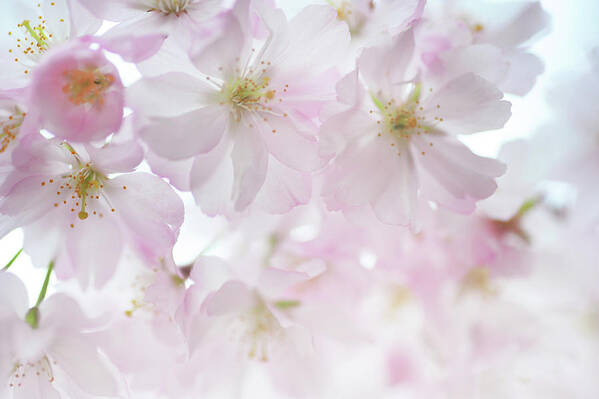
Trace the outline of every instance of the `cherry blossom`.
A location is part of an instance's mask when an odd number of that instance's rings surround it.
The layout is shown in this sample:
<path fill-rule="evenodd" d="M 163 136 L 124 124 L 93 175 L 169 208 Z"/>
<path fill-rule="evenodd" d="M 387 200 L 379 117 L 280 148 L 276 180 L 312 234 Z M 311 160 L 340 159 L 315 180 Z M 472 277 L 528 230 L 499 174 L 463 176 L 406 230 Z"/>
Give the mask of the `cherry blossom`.
<path fill-rule="evenodd" d="M 454 136 L 501 128 L 510 116 L 510 103 L 501 99 L 503 94 L 487 81 L 471 73 L 463 74 L 434 91 L 425 81 L 412 80 L 409 69 L 412 62 L 414 43 L 412 30 L 394 37 L 392 44 L 365 49 L 358 61 L 358 69 L 344 77 L 337 87 L 338 97 L 343 109 L 326 120 L 320 130 L 325 152 L 341 152 L 326 173 L 323 194 L 330 210 L 347 210 L 357 206 L 370 205 L 381 222 L 391 224 L 416 225 L 415 217 L 420 199 L 430 200 L 458 212 L 469 213 L 473 211 L 476 200 L 490 196 L 496 189 L 494 178 L 504 173 L 504 166 L 497 161 L 476 156 Z M 363 77 L 366 87 L 359 80 Z"/>
<path fill-rule="evenodd" d="M 309 173 L 323 166 L 325 160 L 318 155 L 313 119 L 323 103 L 331 100 L 334 77 L 329 68 L 336 55 L 342 51 L 348 39 L 347 28 L 337 21 L 333 9 L 312 6 L 305 9 L 288 23 L 280 9 L 256 8 L 270 34 L 265 41 L 252 41 L 249 1 L 240 1 L 234 10 L 223 16 L 223 30 L 211 43 L 190 53 L 197 70 L 195 74 L 171 73 L 142 80 L 130 89 L 130 99 L 141 120 L 139 134 L 151 151 L 160 157 L 179 162 L 166 169 L 149 158 L 156 171 L 172 178 L 171 183 L 183 182 L 178 188 L 190 190 L 206 214 L 213 215 L 243 211 L 259 197 L 268 197 L 263 202 L 267 211 L 281 213 L 299 204 L 306 203 L 310 196 Z M 165 93 L 180 100 L 175 104 L 155 108 L 151 105 L 160 102 Z M 145 116 L 144 110 L 155 109 L 150 116 Z M 167 126 L 170 134 L 163 134 Z"/>
<path fill-rule="evenodd" d="M 510 2 L 467 0 L 6 0 L 0 11 L 0 258 L 0 399 L 175 398 L 535 398 L 598 398 L 599 328 L 597 171 L 599 58 L 592 21 L 599 5 L 518 0 Z M 552 32 L 549 12 L 559 17 Z"/>
<path fill-rule="evenodd" d="M 528 50 L 531 43 L 549 30 L 549 17 L 538 1 L 523 1 L 500 3 L 483 2 L 467 0 L 452 0 L 447 2 L 437 2 L 435 6 L 429 7 L 422 29 L 419 33 L 419 46 L 423 63 L 435 73 L 442 74 L 454 68 L 467 67 L 469 71 L 476 72 L 495 83 L 502 91 L 522 95 L 528 93 L 534 85 L 538 75 L 545 69 L 542 61 Z"/>
<path fill-rule="evenodd" d="M 51 49 L 58 48 L 71 39 L 95 33 L 100 27 L 102 21 L 91 14 L 76 0 L 41 0 L 37 1 L 17 0 L 10 0 L 6 10 L 5 20 L 8 30 L 0 42 L 0 48 L 3 54 L 9 54 L 11 57 L 3 57 L 0 61 L 4 73 L 0 79 L 0 87 L 5 88 L 23 87 L 27 85 L 31 73 L 44 59 Z"/>
<path fill-rule="evenodd" d="M 163 45 L 157 53 L 148 59 L 136 64 L 140 71 L 147 76 L 158 75 L 176 70 L 185 70 L 193 67 L 189 60 L 188 51 L 192 43 L 203 38 L 207 38 L 213 33 L 215 16 L 223 11 L 222 0 L 161 0 L 107 1 L 99 2 L 91 0 L 81 0 L 81 3 L 97 16 L 110 21 L 119 21 L 116 25 L 103 34 L 104 37 L 125 37 L 134 31 L 139 35 L 146 35 L 160 33 L 168 36 Z"/>
<path fill-rule="evenodd" d="M 176 239 L 183 215 L 182 202 L 167 184 L 155 176 L 142 172 L 130 173 L 143 157 L 142 148 L 134 142 L 107 144 L 100 148 L 89 145 L 75 146 L 54 139 L 46 140 L 37 135 L 31 135 L 16 151 L 17 170 L 7 180 L 4 186 L 6 194 L 0 205 L 0 211 L 3 215 L 2 230 L 4 234 L 19 226 L 25 226 L 25 246 L 37 264 L 44 265 L 56 258 L 56 274 L 61 278 L 76 276 L 82 285 L 86 286 L 93 275 L 98 286 L 106 282 L 113 273 L 125 241 L 150 260 L 167 255 Z"/>
<path fill-rule="evenodd" d="M 98 350 L 95 334 L 87 331 L 99 327 L 94 321 L 86 317 L 77 303 L 71 298 L 63 294 L 55 294 L 35 307 L 35 316 L 27 307 L 27 295 L 24 284 L 15 276 L 7 272 L 0 272 L 0 285 L 2 293 L 0 297 L 0 318 L 3 327 L 2 366 L 3 375 L 9 378 L 3 382 L 3 390 L 6 386 L 8 398 L 20 399 L 51 398 L 61 398 L 66 396 L 58 392 L 69 392 L 69 397 L 80 392 L 89 395 L 108 397 L 117 397 L 118 389 L 116 381 Z"/>

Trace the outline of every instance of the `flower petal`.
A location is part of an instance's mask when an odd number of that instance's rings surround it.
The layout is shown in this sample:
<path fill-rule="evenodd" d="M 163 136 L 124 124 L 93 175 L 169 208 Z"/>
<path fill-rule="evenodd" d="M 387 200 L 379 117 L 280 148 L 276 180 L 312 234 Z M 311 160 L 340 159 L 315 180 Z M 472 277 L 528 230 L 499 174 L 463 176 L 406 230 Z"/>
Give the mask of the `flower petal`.
<path fill-rule="evenodd" d="M 451 81 L 423 101 L 423 114 L 426 115 L 428 121 L 432 121 L 435 117 L 442 119 L 436 128 L 452 134 L 466 134 L 489 130 L 502 128 L 511 115 L 511 103 L 502 100 L 503 94 L 494 86 L 483 78 L 471 73 L 467 73 Z"/>
<path fill-rule="evenodd" d="M 137 165 L 141 163 L 143 159 L 143 148 L 135 141 L 132 140 L 120 143 L 111 143 L 99 148 L 89 145 L 85 147 L 94 165 L 94 168 L 105 174 L 118 173 L 123 173 L 133 171 Z"/>
<path fill-rule="evenodd" d="M 146 115 L 165 117 L 183 114 L 199 108 L 204 105 L 215 92 L 215 89 L 199 79 L 186 73 L 178 72 L 171 72 L 159 76 L 143 78 L 132 85 L 127 89 L 127 104 L 137 112 Z"/>
<path fill-rule="evenodd" d="M 218 214 L 229 215 L 232 211 L 231 203 L 234 173 L 231 158 L 229 157 L 231 144 L 229 138 L 224 138 L 213 151 L 195 157 L 190 174 L 190 187 L 193 195 L 196 201 L 200 206 L 203 212 L 210 216 L 214 216 Z"/>
<path fill-rule="evenodd" d="M 390 179 L 387 185 L 377 198 L 371 202 L 373 210 L 380 221 L 387 224 L 396 225 L 415 226 L 418 196 L 418 177 L 413 158 L 409 151 L 402 151 L 401 155 L 397 157 Z"/>
<path fill-rule="evenodd" d="M 389 157 L 376 142 L 370 142 L 363 145 L 359 143 L 352 143 L 345 151 L 340 154 L 326 172 L 323 190 L 323 194 L 329 210 L 341 210 L 349 207 L 367 204 L 376 199 L 388 183 L 392 173 L 391 168 L 381 165 L 381 161 Z"/>
<path fill-rule="evenodd" d="M 24 317 L 27 310 L 29 301 L 24 283 L 17 277 L 11 273 L 4 271 L 0 271 L 0 308 L 14 312 L 19 317 Z"/>
<path fill-rule="evenodd" d="M 182 200 L 167 183 L 158 177 L 144 172 L 137 172 L 118 176 L 105 184 L 105 193 L 116 210 L 115 214 L 122 220 L 129 230 L 129 237 L 137 248 L 150 260 L 155 260 L 159 257 L 164 256 L 171 250 L 175 242 L 180 227 L 183 221 L 184 212 Z"/>
<path fill-rule="evenodd" d="M 231 157 L 233 161 L 234 180 L 233 185 L 233 194 L 232 196 L 235 210 L 239 212 L 244 210 L 249 204 L 253 202 L 258 192 L 264 183 L 266 176 L 268 161 L 268 154 L 265 146 L 258 132 L 254 129 L 239 126 L 234 134 L 235 136 L 235 141 Z"/>
<path fill-rule="evenodd" d="M 102 19 L 106 19 L 112 21 L 122 21 L 137 17 L 148 11 L 146 6 L 140 0 L 105 0 L 101 1 L 91 0 L 77 0 L 92 12 L 93 14 Z"/>
<path fill-rule="evenodd" d="M 155 54 L 161 47 L 167 37 L 165 34 L 158 34 L 136 35 L 129 34 L 121 36 L 114 36 L 106 38 L 101 38 L 94 39 L 105 49 L 119 55 L 126 61 L 135 63 L 143 61 Z"/>
<path fill-rule="evenodd" d="M 244 54 L 244 49 L 247 44 L 246 36 L 243 31 L 239 22 L 232 12 L 228 12 L 221 17 L 222 29 L 220 34 L 216 35 L 216 39 L 208 45 L 201 44 L 199 48 L 196 46 L 190 50 L 190 58 L 199 71 L 207 75 L 216 77 L 228 80 L 236 75 L 235 69 L 238 65 L 241 59 L 245 59 Z"/>
<path fill-rule="evenodd" d="M 116 221 L 115 215 L 110 215 L 108 211 L 104 217 L 91 217 L 78 223 L 72 228 L 67 227 L 66 244 L 68 256 L 74 268 L 78 280 L 82 287 L 87 287 L 91 281 L 98 288 L 102 287 L 114 274 L 123 249 L 123 235 Z"/>
<path fill-rule="evenodd" d="M 260 208 L 269 213 L 278 214 L 283 214 L 289 211 L 296 206 L 306 204 L 310 201 L 311 195 L 311 177 L 308 173 L 303 173 L 287 167 L 279 162 L 275 159 L 271 158 L 269 161 L 269 165 L 264 185 L 256 197 L 256 205 Z"/>
<path fill-rule="evenodd" d="M 409 29 L 393 38 L 391 43 L 386 45 L 367 48 L 363 50 L 357 62 L 360 73 L 364 79 L 369 90 L 375 93 L 380 91 L 385 99 L 389 99 L 393 98 L 393 86 L 397 87 L 398 83 L 405 82 L 411 79 L 409 68 L 413 61 L 414 55 L 414 37 L 413 30 Z"/>
<path fill-rule="evenodd" d="M 118 392 L 116 381 L 101 357 L 96 346 L 93 343 L 91 337 L 83 336 L 67 336 L 54 342 L 49 352 L 60 368 L 65 371 L 82 390 L 92 395 L 107 396 L 115 396 Z"/>
<path fill-rule="evenodd" d="M 214 148 L 221 139 L 225 131 L 229 116 L 227 110 L 220 106 L 208 106 L 171 118 L 152 118 L 147 125 L 141 128 L 139 133 L 153 152 L 162 157 L 172 160 L 179 160 L 208 152 Z"/>
<path fill-rule="evenodd" d="M 425 137 L 413 137 L 412 143 L 419 154 L 415 156 L 418 164 L 424 169 L 454 197 L 458 199 L 469 199 L 476 200 L 486 198 L 492 194 L 497 188 L 494 178 L 505 172 L 505 166 L 496 160 L 475 155 L 464 145 L 455 139 L 441 134 L 430 134 Z"/>
<path fill-rule="evenodd" d="M 325 164 L 326 160 L 319 156 L 318 145 L 316 138 L 302 131 L 292 120 L 292 116 L 286 117 L 276 117 L 270 116 L 266 122 L 257 124 L 260 130 L 260 135 L 266 146 L 269 152 L 283 164 L 299 171 L 313 171 L 320 168 Z"/>

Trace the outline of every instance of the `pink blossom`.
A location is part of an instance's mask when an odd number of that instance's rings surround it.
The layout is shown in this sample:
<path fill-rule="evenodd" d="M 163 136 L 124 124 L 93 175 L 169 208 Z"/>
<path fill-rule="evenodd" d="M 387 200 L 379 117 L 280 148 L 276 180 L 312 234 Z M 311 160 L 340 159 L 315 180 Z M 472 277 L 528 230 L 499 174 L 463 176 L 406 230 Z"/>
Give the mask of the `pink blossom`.
<path fill-rule="evenodd" d="M 86 38 L 74 41 L 52 52 L 44 58 L 44 62 L 35 69 L 29 92 L 30 117 L 38 121 L 40 127 L 48 130 L 58 137 L 77 142 L 86 142 L 103 139 L 110 134 L 118 131 L 123 120 L 124 90 L 117 69 L 103 54 L 102 49 L 118 53 L 130 61 L 138 61 L 146 58 L 158 50 L 165 37 L 160 35 L 136 36 L 114 39 L 100 39 L 96 41 Z"/>
<path fill-rule="evenodd" d="M 299 387 L 296 380 L 288 376 L 300 373 L 314 373 L 315 350 L 311 331 L 294 320 L 293 314 L 303 304 L 291 296 L 293 287 L 315 278 L 323 270 L 306 265 L 306 271 L 287 271 L 270 267 L 263 268 L 259 263 L 247 264 L 229 264 L 216 257 L 200 257 L 193 267 L 191 276 L 195 282 L 186 293 L 185 324 L 191 350 L 195 359 L 211 366 L 200 371 L 204 376 L 203 384 L 208 387 L 219 383 L 225 375 L 240 375 L 255 362 L 260 362 L 279 388 L 286 391 L 294 391 L 310 387 Z"/>
<path fill-rule="evenodd" d="M 338 19 L 344 21 L 348 25 L 352 38 L 352 43 L 360 45 L 375 45 L 377 41 L 383 40 L 386 36 L 400 33 L 419 21 L 422 15 L 426 1 L 422 0 L 397 1 L 389 0 L 378 1 L 376 2 L 369 0 L 344 0 L 328 2 L 336 9 Z"/>
<path fill-rule="evenodd" d="M 160 33 L 168 36 L 158 53 L 138 66 L 144 74 L 154 75 L 181 69 L 179 65 L 190 67 L 187 52 L 192 42 L 198 39 L 195 35 L 204 36 L 210 35 L 212 20 L 222 9 L 222 0 L 111 0 L 98 2 L 93 0 L 79 0 L 82 4 L 98 17 L 119 23 L 103 34 L 103 38 L 112 38 L 125 37 L 133 33 L 140 35 L 147 35 Z"/>
<path fill-rule="evenodd" d="M 494 178 L 505 172 L 503 165 L 494 160 L 476 156 L 454 136 L 501 128 L 510 116 L 510 103 L 501 100 L 503 94 L 487 81 L 471 73 L 461 75 L 436 90 L 429 87 L 426 81 L 411 80 L 410 68 L 413 58 L 414 41 L 411 30 L 394 38 L 390 45 L 365 49 L 358 62 L 358 69 L 345 77 L 336 87 L 342 111 L 325 120 L 321 129 L 324 152 L 340 152 L 326 173 L 323 193 L 329 209 L 348 211 L 353 207 L 370 205 L 381 222 L 390 224 L 415 225 L 418 202 L 422 199 L 430 200 L 460 213 L 472 213 L 476 200 L 490 196 L 496 189 Z"/>
<path fill-rule="evenodd" d="M 494 3 L 466 0 L 453 0 L 428 7 L 423 19 L 424 23 L 418 33 L 418 43 L 422 60 L 431 72 L 438 75 L 444 75 L 456 68 L 477 73 L 496 84 L 502 91 L 519 95 L 524 95 L 532 89 L 538 76 L 543 72 L 544 66 L 539 57 L 529 52 L 529 45 L 547 31 L 551 20 L 538 1 L 522 1 L 507 3 Z"/>
<path fill-rule="evenodd" d="M 76 275 L 81 285 L 86 286 L 93 274 L 98 287 L 106 282 L 113 273 L 125 242 L 151 260 L 168 254 L 176 239 L 183 216 L 183 207 L 180 199 L 165 182 L 155 176 L 141 172 L 130 173 L 141 161 L 143 154 L 141 147 L 133 142 L 107 144 L 100 148 L 89 145 L 73 146 L 55 139 L 47 140 L 38 135 L 30 135 L 15 152 L 14 158 L 17 169 L 4 185 L 5 196 L 0 203 L 0 211 L 3 215 L 2 226 L 3 235 L 19 226 L 25 226 L 25 248 L 31 255 L 36 264 L 45 266 L 51 259 L 56 259 L 56 273 L 61 279 Z"/>
<path fill-rule="evenodd" d="M 154 169 L 171 178 L 173 183 L 182 182 L 181 189 L 190 189 L 199 204 L 208 215 L 225 214 L 242 211 L 258 199 L 268 212 L 281 213 L 308 201 L 310 196 L 310 173 L 324 165 L 324 160 L 318 153 L 313 120 L 324 102 L 331 100 L 334 76 L 329 67 L 348 42 L 347 28 L 337 21 L 333 9 L 311 5 L 288 23 L 280 10 L 263 6 L 252 8 L 248 1 L 239 1 L 234 10 L 222 16 L 222 30 L 211 43 L 193 51 L 191 57 L 197 69 L 194 74 L 172 73 L 142 80 L 130 89 L 130 98 L 140 120 L 139 134 L 155 155 L 178 163 L 168 166 L 151 155 L 149 159 Z M 267 40 L 253 40 L 250 13 L 257 12 L 269 33 Z M 164 103 L 164 97 L 178 100 Z"/>
<path fill-rule="evenodd" d="M 18 278 L 8 272 L 0 272 L 0 322 L 2 326 L 2 343 L 0 347 L 0 364 L 3 376 L 8 376 L 8 381 L 3 382 L 3 389 L 8 388 L 7 397 L 17 399 L 43 399 L 64 397 L 58 392 L 80 393 L 91 395 L 116 397 L 118 393 L 116 381 L 98 350 L 96 335 L 88 331 L 99 327 L 94 321 L 87 318 L 77 303 L 71 298 L 63 294 L 56 294 L 48 298 L 37 308 L 36 321 L 25 320 L 25 313 L 29 314 L 27 295 L 24 285 Z"/>

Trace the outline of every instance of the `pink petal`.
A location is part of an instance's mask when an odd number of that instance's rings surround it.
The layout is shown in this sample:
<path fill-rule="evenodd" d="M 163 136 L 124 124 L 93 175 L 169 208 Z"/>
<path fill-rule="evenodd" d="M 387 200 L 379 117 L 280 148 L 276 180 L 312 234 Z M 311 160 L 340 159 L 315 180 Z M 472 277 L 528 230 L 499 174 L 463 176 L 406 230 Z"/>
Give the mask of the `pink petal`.
<path fill-rule="evenodd" d="M 411 143 L 415 146 L 417 155 L 415 155 L 418 164 L 425 169 L 454 197 L 458 199 L 481 199 L 490 196 L 497 188 L 494 178 L 504 173 L 506 167 L 498 161 L 488 158 L 480 157 L 474 154 L 464 145 L 455 139 L 448 136 L 430 134 L 424 137 L 413 138 Z"/>
<path fill-rule="evenodd" d="M 234 207 L 236 211 L 243 211 L 254 199 L 264 183 L 266 176 L 268 161 L 268 154 L 263 141 L 255 129 L 242 127 L 240 126 L 235 133 L 235 141 L 231 157 L 233 164 L 234 178 L 232 199 L 233 197 Z"/>
<path fill-rule="evenodd" d="M 191 191 L 190 180 L 191 171 L 194 162 L 194 158 L 189 158 L 184 160 L 176 161 L 168 160 L 158 156 L 148 150 L 145 155 L 145 159 L 150 166 L 153 173 L 159 176 L 167 178 L 170 184 L 179 190 L 184 191 Z"/>
<path fill-rule="evenodd" d="M 367 132 L 371 132 L 376 130 L 375 121 L 369 117 L 367 113 L 358 109 L 352 108 L 347 111 L 336 114 L 325 120 L 321 126 L 319 133 L 321 150 L 325 154 L 335 154 L 344 149 L 346 143 L 351 140 L 358 139 Z"/>
<path fill-rule="evenodd" d="M 139 133 L 154 153 L 165 158 L 173 160 L 179 160 L 208 152 L 214 148 L 222 138 L 229 119 L 228 111 L 221 106 L 207 106 L 173 118 L 152 118 L 148 124 L 141 128 Z"/>
<path fill-rule="evenodd" d="M 169 253 L 176 240 L 179 229 L 183 221 L 184 210 L 182 200 L 166 182 L 151 174 L 139 172 L 119 176 L 106 183 L 104 192 L 114 207 L 115 213 L 124 223 L 128 227 L 130 238 L 138 249 L 150 260 L 154 260 Z"/>
<path fill-rule="evenodd" d="M 500 87 L 503 91 L 523 96 L 527 94 L 532 89 L 536 82 L 538 76 L 542 74 L 545 69 L 543 61 L 534 54 L 519 51 L 505 55 L 511 66 L 504 81 L 501 82 Z"/>
<path fill-rule="evenodd" d="M 100 355 L 96 345 L 91 341 L 91 337 L 79 336 L 67 336 L 53 343 L 50 353 L 53 358 L 57 362 L 58 366 L 67 373 L 79 387 L 80 389 L 89 394 L 103 396 L 114 396 L 118 394 L 116 380 L 105 364 L 105 360 Z"/>
<path fill-rule="evenodd" d="M 13 312 L 20 318 L 24 317 L 29 307 L 29 300 L 25 286 L 21 280 L 10 272 L 0 271 L 0 308 Z"/>
<path fill-rule="evenodd" d="M 66 246 L 69 259 L 74 267 L 77 278 L 82 287 L 87 287 L 91 281 L 97 288 L 101 287 L 111 278 L 115 271 L 123 249 L 123 235 L 116 221 L 116 217 L 107 211 L 103 218 L 90 215 L 88 219 L 76 224 L 74 228 L 67 228 L 66 239 Z"/>
<path fill-rule="evenodd" d="M 68 11 L 65 15 L 64 11 L 57 7 L 58 2 L 54 2 L 50 4 L 47 2 L 43 2 L 44 12 L 44 17 L 48 20 L 60 21 L 60 18 L 64 18 L 67 14 L 69 16 L 70 28 L 70 37 L 77 37 L 96 33 L 101 26 L 103 21 L 92 13 L 81 4 L 80 0 L 67 0 Z"/>
<path fill-rule="evenodd" d="M 511 115 L 511 104 L 507 101 L 500 100 L 504 95 L 494 86 L 482 78 L 469 72 L 451 81 L 423 101 L 423 114 L 426 115 L 428 121 L 433 121 L 435 116 L 444 120 L 437 125 L 437 129 L 453 134 L 466 134 L 489 130 L 502 128 Z"/>
<path fill-rule="evenodd" d="M 303 173 L 287 167 L 279 162 L 275 159 L 271 158 L 269 161 L 269 165 L 264 185 L 256 197 L 256 205 L 260 208 L 269 213 L 278 214 L 283 214 L 289 211 L 296 206 L 306 204 L 310 201 L 311 195 L 311 177 L 308 173 Z"/>
<path fill-rule="evenodd" d="M 154 77 L 144 78 L 135 83 L 127 89 L 127 104 L 135 110 L 145 115 L 159 116 L 163 117 L 180 115 L 197 109 L 204 105 L 215 92 L 213 87 L 193 76 L 180 72 L 172 72 Z"/>
<path fill-rule="evenodd" d="M 23 179 L 13 186 L 4 198 L 0 202 L 0 212 L 4 215 L 11 216 L 15 218 L 12 223 L 22 226 L 38 219 L 52 210 L 57 196 L 55 191 L 48 187 L 40 185 L 41 183 L 48 180 L 48 176 L 43 176 L 35 175 Z"/>
<path fill-rule="evenodd" d="M 364 145 L 353 143 L 342 153 L 338 157 L 325 173 L 325 180 L 323 190 L 323 194 L 329 210 L 339 210 L 348 207 L 367 204 L 376 199 L 379 194 L 384 190 L 392 174 L 392 169 L 382 165 L 380 161 L 388 158 L 378 142 L 371 142 Z"/>
<path fill-rule="evenodd" d="M 274 117 L 270 116 L 267 121 L 258 125 L 261 137 L 264 141 L 269 152 L 283 164 L 299 171 L 312 171 L 320 168 L 324 165 L 326 160 L 319 157 L 318 145 L 316 138 L 305 132 L 300 131 L 299 127 L 291 121 L 291 117 Z"/>
<path fill-rule="evenodd" d="M 392 172 L 387 185 L 377 198 L 370 202 L 378 219 L 384 223 L 394 225 L 415 225 L 418 195 L 418 178 L 413 159 L 410 151 L 402 151 L 401 156 L 397 156 L 394 163 Z"/>
<path fill-rule="evenodd" d="M 248 44 L 239 22 L 231 12 L 225 14 L 221 17 L 222 29 L 214 41 L 207 45 L 202 44 L 200 48 L 192 48 L 190 52 L 190 57 L 195 66 L 204 74 L 227 80 L 237 75 L 235 69 L 239 63 L 240 59 L 245 59 L 244 54 L 245 46 Z"/>
<path fill-rule="evenodd" d="M 236 280 L 232 280 L 225 283 L 215 292 L 208 296 L 204 302 L 203 307 L 205 307 L 207 314 L 211 316 L 218 316 L 233 312 L 240 312 L 251 309 L 255 304 L 255 296 L 244 283 Z"/>
<path fill-rule="evenodd" d="M 271 267 L 268 267 L 263 270 L 258 279 L 258 290 L 269 298 L 272 299 L 279 299 L 286 294 L 291 287 L 300 283 L 310 280 L 312 277 L 308 274 L 303 272 L 283 270 Z"/>
<path fill-rule="evenodd" d="M 140 16 L 147 11 L 147 6 L 144 6 L 143 3 L 138 0 L 105 0 L 101 1 L 91 0 L 77 0 L 90 10 L 93 14 L 102 19 L 105 19 L 113 21 L 122 21 Z"/>
<path fill-rule="evenodd" d="M 394 37 L 391 43 L 387 45 L 367 48 L 363 50 L 361 55 L 358 59 L 357 63 L 360 73 L 363 77 L 369 90 L 374 93 L 381 91 L 384 99 L 389 99 L 393 98 L 393 86 L 397 87 L 397 83 L 405 82 L 411 79 L 409 68 L 413 61 L 414 55 L 414 36 L 412 28 Z"/>
<path fill-rule="evenodd" d="M 133 171 L 142 161 L 144 156 L 143 149 L 136 141 L 131 140 L 126 142 L 118 143 L 111 143 L 99 148 L 89 145 L 85 147 L 95 168 L 104 174 L 109 174 L 118 172 L 121 173 Z"/>
<path fill-rule="evenodd" d="M 346 23 L 338 20 L 336 11 L 332 7 L 325 5 L 310 5 L 305 7 L 293 18 L 289 21 L 287 37 L 281 35 L 284 41 L 288 41 L 285 46 L 280 46 L 281 51 L 264 54 L 271 61 L 276 61 L 279 68 L 300 67 L 307 71 L 313 70 L 324 70 L 338 63 L 346 54 L 350 41 L 349 29 Z"/>
<path fill-rule="evenodd" d="M 126 61 L 135 63 L 140 62 L 154 55 L 161 47 L 167 36 L 163 34 L 133 35 L 129 34 L 118 37 L 98 38 L 95 40 L 105 49 L 119 55 Z"/>
<path fill-rule="evenodd" d="M 365 90 L 359 79 L 358 69 L 356 69 L 344 76 L 336 85 L 337 101 L 352 106 L 357 105 L 361 103 L 365 93 Z"/>
<path fill-rule="evenodd" d="M 210 216 L 214 216 L 218 214 L 229 214 L 232 210 L 231 204 L 234 175 L 233 166 L 230 156 L 231 143 L 229 138 L 224 138 L 213 151 L 195 157 L 190 174 L 190 187 L 193 195 L 196 201 L 200 206 L 203 212 Z"/>
<path fill-rule="evenodd" d="M 486 5 L 484 12 L 481 12 L 481 16 L 485 16 L 486 20 L 481 21 L 489 32 L 489 34 L 483 36 L 482 40 L 498 45 L 504 48 L 513 48 L 523 44 L 539 34 L 547 31 L 550 25 L 551 18 L 548 13 L 544 11 L 539 1 L 531 2 L 510 3 L 502 4 Z"/>

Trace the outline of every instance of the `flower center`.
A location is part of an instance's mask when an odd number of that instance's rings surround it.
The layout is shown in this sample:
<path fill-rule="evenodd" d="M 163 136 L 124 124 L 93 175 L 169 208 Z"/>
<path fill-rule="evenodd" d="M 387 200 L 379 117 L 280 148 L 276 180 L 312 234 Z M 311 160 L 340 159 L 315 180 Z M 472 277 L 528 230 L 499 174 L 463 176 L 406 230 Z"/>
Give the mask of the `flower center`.
<path fill-rule="evenodd" d="M 272 340 L 282 333 L 281 327 L 268 308 L 264 305 L 260 304 L 250 312 L 247 335 L 251 343 L 248 355 L 250 358 L 254 358 L 258 355 L 260 361 L 268 361 L 268 348 Z"/>
<path fill-rule="evenodd" d="M 38 15 L 36 19 L 30 20 L 26 19 L 17 25 L 17 29 L 13 31 L 9 31 L 8 34 L 15 42 L 14 47 L 10 48 L 9 53 L 16 58 L 13 61 L 25 67 L 24 73 L 28 74 L 33 66 L 37 64 L 40 57 L 56 42 L 57 38 L 48 30 L 47 21 L 42 15 Z M 65 18 L 60 18 L 58 22 L 61 24 L 65 23 Z M 50 6 L 54 7 L 55 3 L 51 1 Z M 38 8 L 41 8 L 41 4 L 38 4 Z"/>
<path fill-rule="evenodd" d="M 394 98 L 385 103 L 372 94 L 371 98 L 383 119 L 376 122 L 382 126 L 378 136 L 384 133 L 390 134 L 399 139 L 407 139 L 413 134 L 419 134 L 430 129 L 424 122 L 425 117 L 418 114 L 422 109 L 419 104 L 420 92 L 420 86 L 416 84 L 405 103 L 397 105 Z M 375 113 L 371 109 L 370 114 Z"/>
<path fill-rule="evenodd" d="M 0 153 L 4 153 L 7 148 L 16 138 L 18 134 L 20 126 L 21 126 L 26 115 L 27 114 L 23 112 L 16 106 L 13 114 L 12 112 L 6 119 L 0 121 Z"/>
<path fill-rule="evenodd" d="M 247 354 L 248 358 L 265 362 L 269 360 L 269 352 L 276 343 L 277 340 L 281 338 L 283 331 L 279 323 L 272 313 L 260 299 L 254 308 L 234 318 L 231 328 L 232 339 L 239 342 L 242 351 Z"/>
<path fill-rule="evenodd" d="M 434 120 L 428 120 L 424 113 L 424 109 L 420 104 L 420 94 L 421 88 L 420 84 L 415 84 L 407 98 L 404 102 L 397 104 L 394 98 L 385 103 L 371 93 L 371 98 L 377 110 L 369 110 L 370 114 L 379 113 L 380 119 L 376 121 L 379 127 L 378 137 L 391 135 L 394 139 L 390 144 L 392 148 L 409 140 L 414 135 L 418 135 L 430 133 L 438 123 L 442 122 L 443 118 L 438 116 L 434 116 Z M 401 151 L 397 151 L 397 155 L 401 156 Z M 440 105 L 437 105 L 437 109 L 441 109 Z M 432 141 L 428 145 L 433 146 Z M 424 151 L 420 154 L 425 155 Z"/>
<path fill-rule="evenodd" d="M 96 68 L 87 68 L 85 69 L 76 69 L 63 72 L 63 75 L 67 83 L 62 86 L 62 90 L 68 97 L 71 102 L 76 105 L 89 104 L 102 106 L 104 102 L 104 92 L 114 83 L 115 79 L 112 74 L 103 74 Z"/>
<path fill-rule="evenodd" d="M 351 2 L 347 1 L 342 1 L 338 7 L 335 7 L 337 14 L 337 19 L 347 23 L 351 36 L 354 36 L 360 33 L 366 22 L 367 17 L 362 13 L 358 9 L 356 13 Z M 371 1 L 369 4 L 369 9 L 371 12 L 375 8 L 374 2 Z"/>
<path fill-rule="evenodd" d="M 23 363 L 19 362 L 15 363 L 9 378 L 9 387 L 15 390 L 19 390 L 28 383 L 37 384 L 37 381 L 28 381 L 28 379 L 42 376 L 47 377 L 50 383 L 54 382 L 54 378 L 51 363 L 50 361 L 47 356 L 44 356 L 36 362 L 29 362 Z M 56 361 L 53 361 L 52 364 L 56 364 Z"/>
<path fill-rule="evenodd" d="M 491 280 L 492 276 L 488 268 L 484 267 L 473 267 L 463 278 L 461 284 L 460 290 L 460 294 L 464 294 L 464 293 L 469 291 L 473 292 L 477 292 L 484 295 L 492 295 L 496 294 L 496 289 L 492 285 Z"/>
<path fill-rule="evenodd" d="M 182 13 L 186 12 L 186 8 L 191 4 L 193 0 L 155 0 L 155 7 L 149 10 L 152 11 L 158 11 L 163 13 L 167 15 L 174 14 L 178 16 Z"/>
<path fill-rule="evenodd" d="M 106 176 L 94 169 L 90 162 L 84 163 L 76 152 L 67 142 L 61 144 L 74 156 L 76 163 L 73 167 L 73 172 L 41 182 L 41 186 L 50 189 L 55 189 L 58 200 L 52 204 L 56 208 L 62 204 L 74 214 L 77 210 L 77 215 L 80 220 L 86 220 L 91 214 L 101 218 L 104 217 L 103 210 L 106 209 L 98 200 L 102 197 L 109 206 L 110 212 L 116 212 L 103 193 L 105 182 L 109 180 Z M 70 228 L 74 228 L 74 224 L 70 224 Z M 123 190 L 128 189 L 124 185 Z"/>
<path fill-rule="evenodd" d="M 220 104 L 228 104 L 232 106 L 232 111 L 237 122 L 241 119 L 241 115 L 243 111 L 256 111 L 273 112 L 272 108 L 266 104 L 276 99 L 276 90 L 268 90 L 269 82 L 269 77 L 263 77 L 257 80 L 247 77 L 242 78 L 238 77 L 231 81 L 224 83 L 221 89 L 221 100 Z"/>

